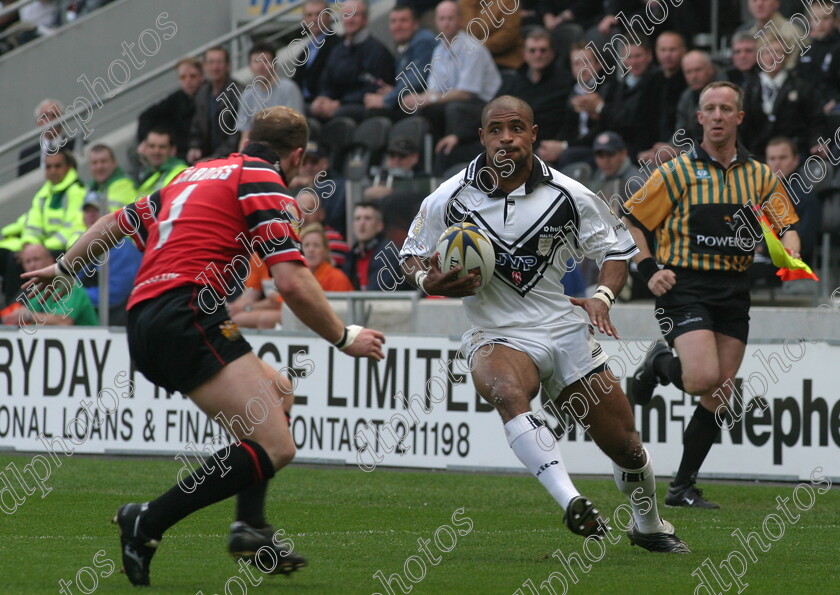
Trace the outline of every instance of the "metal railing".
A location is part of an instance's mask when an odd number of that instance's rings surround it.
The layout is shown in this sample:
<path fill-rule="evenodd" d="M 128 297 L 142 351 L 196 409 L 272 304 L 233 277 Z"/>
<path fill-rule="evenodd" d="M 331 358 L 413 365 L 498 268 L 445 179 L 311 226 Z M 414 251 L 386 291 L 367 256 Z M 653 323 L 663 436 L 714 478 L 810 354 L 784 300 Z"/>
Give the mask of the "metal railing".
<path fill-rule="evenodd" d="M 190 54 L 199 55 L 209 48 L 229 43 L 256 29 L 273 21 L 281 21 L 283 17 L 300 6 L 303 2 L 296 2 L 270 14 L 253 20 L 244 25 L 234 28 L 230 32 L 216 38 L 194 49 Z M 107 95 L 101 98 L 103 106 L 108 104 L 166 73 L 171 72 L 181 57 L 169 61 L 120 87 Z M 46 127 L 34 129 L 0 145 L 0 155 L 34 143 L 40 136 Z M 50 123 L 51 126 L 68 123 L 77 116 L 82 117 L 82 113 L 68 109 L 61 118 Z M 120 111 L 118 115 L 112 115 L 104 122 L 109 122 L 126 113 L 130 108 Z M 295 31 L 298 27 L 297 23 L 286 28 L 285 34 L 289 34 Z M 19 162 L 15 161 L 10 168 L 16 168 Z M 0 171 L 0 175 L 6 174 L 9 170 Z M 28 0 L 20 0 L 25 5 Z"/>

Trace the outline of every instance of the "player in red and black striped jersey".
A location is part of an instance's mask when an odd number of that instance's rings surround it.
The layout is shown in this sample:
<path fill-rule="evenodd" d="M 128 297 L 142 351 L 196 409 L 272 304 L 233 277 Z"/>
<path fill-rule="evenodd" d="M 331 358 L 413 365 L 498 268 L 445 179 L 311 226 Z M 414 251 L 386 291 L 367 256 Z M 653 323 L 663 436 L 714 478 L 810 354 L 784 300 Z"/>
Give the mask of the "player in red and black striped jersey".
<path fill-rule="evenodd" d="M 383 334 L 356 326 L 345 327 L 329 306 L 324 295 L 301 255 L 298 235 L 299 209 L 286 190 L 286 176 L 293 177 L 299 166 L 309 130 L 303 115 L 280 105 L 256 115 L 250 141 L 241 154 L 196 164 L 160 191 L 96 222 L 55 265 L 28 274 L 27 292 L 53 291 L 57 282 L 66 283 L 89 262 L 100 257 L 128 234 L 145 254 L 128 305 L 128 337 L 130 353 L 138 369 L 153 382 L 171 391 L 180 390 L 209 416 L 224 424 L 237 442 L 217 452 L 189 477 L 180 472 L 178 484 L 150 503 L 122 505 L 114 520 L 120 527 L 124 570 L 133 585 L 149 585 L 149 564 L 165 530 L 198 509 L 237 494 L 237 521 L 232 527 L 229 549 L 237 557 L 256 564 L 263 572 L 288 573 L 304 565 L 306 561 L 283 544 L 262 516 L 267 485 L 274 473 L 292 460 L 295 450 L 287 415 L 294 398 L 289 380 L 256 356 L 222 306 L 240 279 L 237 269 L 255 250 L 269 268 L 283 300 L 305 324 L 351 356 L 382 359 Z"/>

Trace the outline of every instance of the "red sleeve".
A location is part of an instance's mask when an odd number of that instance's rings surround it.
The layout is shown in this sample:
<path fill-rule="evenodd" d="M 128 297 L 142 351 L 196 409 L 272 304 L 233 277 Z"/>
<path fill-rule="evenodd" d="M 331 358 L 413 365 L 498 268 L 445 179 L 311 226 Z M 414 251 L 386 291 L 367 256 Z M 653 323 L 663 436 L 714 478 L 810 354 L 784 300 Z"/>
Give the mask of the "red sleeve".
<path fill-rule="evenodd" d="M 269 268 L 276 263 L 295 260 L 305 262 L 301 250 L 299 235 L 299 227 L 302 216 L 295 200 L 288 192 L 274 167 L 262 161 L 245 160 L 239 184 L 238 196 L 239 204 L 248 227 L 249 245 L 253 246 L 257 254 Z"/>
<path fill-rule="evenodd" d="M 161 200 L 159 191 L 155 191 L 152 195 L 141 197 L 137 201 L 118 210 L 115 214 L 117 225 L 121 232 L 132 238 L 141 252 L 145 250 L 150 226 L 157 221 L 157 214 L 160 209 Z"/>

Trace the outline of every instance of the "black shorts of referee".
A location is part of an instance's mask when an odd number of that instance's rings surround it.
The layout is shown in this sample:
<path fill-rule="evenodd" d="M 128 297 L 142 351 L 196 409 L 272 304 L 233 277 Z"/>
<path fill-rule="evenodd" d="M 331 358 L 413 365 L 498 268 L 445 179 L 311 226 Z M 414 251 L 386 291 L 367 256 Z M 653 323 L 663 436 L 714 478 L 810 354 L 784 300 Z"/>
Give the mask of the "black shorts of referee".
<path fill-rule="evenodd" d="M 241 335 L 237 326 L 230 319 L 225 307 L 221 306 L 212 313 L 207 313 L 199 307 L 197 297 L 201 286 L 190 285 L 171 290 L 162 295 L 137 304 L 129 310 L 127 332 L 129 351 L 137 369 L 149 380 L 171 392 L 177 391 L 187 393 L 207 380 L 229 363 L 251 351 L 251 346 Z"/>
<path fill-rule="evenodd" d="M 738 339 L 746 344 L 749 332 L 750 282 L 746 272 L 700 271 L 686 268 L 666 267 L 672 270 L 676 276 L 675 286 L 663 295 L 656 298 L 656 316 L 661 330 L 668 344 L 672 346 L 677 337 L 688 332 L 698 330 L 708 330 Z"/>

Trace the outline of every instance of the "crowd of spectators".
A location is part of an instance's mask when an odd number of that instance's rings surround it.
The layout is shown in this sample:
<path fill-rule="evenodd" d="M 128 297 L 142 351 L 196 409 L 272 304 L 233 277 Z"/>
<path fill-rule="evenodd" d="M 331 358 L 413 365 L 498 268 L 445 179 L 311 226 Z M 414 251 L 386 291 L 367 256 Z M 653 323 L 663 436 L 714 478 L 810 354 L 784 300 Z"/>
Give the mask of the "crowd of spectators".
<path fill-rule="evenodd" d="M 33 0 L 0 17 L 0 54 L 7 52 L 42 36 L 52 35 L 62 27 L 80 17 L 84 16 L 114 0 Z M 0 5 L 0 10 L 13 4 L 15 0 L 1 0 Z"/>
<path fill-rule="evenodd" d="M 696 115 L 699 93 L 709 82 L 726 79 L 744 87 L 744 119 L 740 129 L 741 146 L 778 169 L 784 181 L 795 179 L 810 155 L 819 155 L 826 165 L 835 146 L 818 141 L 835 137 L 830 121 L 840 110 L 840 35 L 837 16 L 830 3 L 805 1 L 800 8 L 810 24 L 807 34 L 782 14 L 780 0 L 747 0 L 750 19 L 740 23 L 738 0 L 720 1 L 723 50 L 698 45 L 709 23 L 709 8 L 681 6 L 658 14 L 644 0 L 526 2 L 512 13 L 504 3 L 491 1 L 398 2 L 388 14 L 389 39 L 378 39 L 369 27 L 367 2 L 351 0 L 332 6 L 321 0 L 307 0 L 303 5 L 304 40 L 293 54 L 264 43 L 255 43 L 248 54 L 252 79 L 244 84 L 231 78 L 230 56 L 224 47 L 211 47 L 199 58 L 183 58 L 175 68 L 180 88 L 139 115 L 134 163 L 123 173 L 111 148 L 100 144 L 87 149 L 92 180 L 86 189 L 75 170 L 73 142 L 55 121 L 64 113 L 59 101 L 48 99 L 39 104 L 34 117 L 44 130 L 39 144 L 22 151 L 20 174 L 43 167 L 46 179 L 29 212 L 4 228 L 0 242 L 0 267 L 7 304 L 15 302 L 23 246 L 36 242 L 57 256 L 85 229 L 83 218 L 102 208 L 113 209 L 164 186 L 191 163 L 235 152 L 247 143 L 251 122 L 261 108 L 285 104 L 307 114 L 312 132 L 298 175 L 288 183 L 299 203 L 304 250 L 317 277 L 328 290 L 409 290 L 396 275 L 397 249 L 414 210 L 435 179 L 454 174 L 481 151 L 477 133 L 483 104 L 502 93 L 522 97 L 533 107 L 539 131 L 535 151 L 541 159 L 573 175 L 617 209 L 641 185 L 654 167 L 691 148 L 700 136 Z M 338 120 L 351 127 L 382 117 L 394 128 L 407 117 L 422 118 L 432 142 L 408 134 L 379 139 L 379 153 L 367 145 L 360 193 L 347 198 L 347 151 L 326 131 Z M 281 323 L 278 297 L 265 282 L 265 267 L 255 260 L 247 288 L 230 303 L 231 316 L 241 325 L 271 328 Z M 813 192 L 788 184 L 801 218 L 799 230 L 806 260 L 818 243 L 820 198 Z M 589 263 L 568 274 L 569 293 L 583 291 L 597 274 Z M 421 26 L 433 21 L 436 32 Z M 115 287 L 111 296 L 125 296 Z"/>

